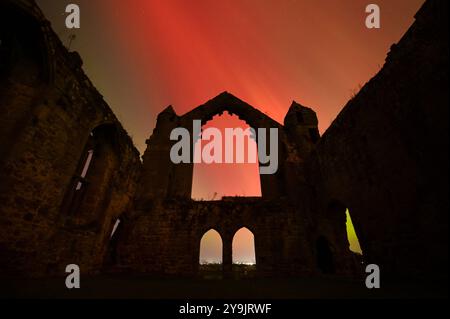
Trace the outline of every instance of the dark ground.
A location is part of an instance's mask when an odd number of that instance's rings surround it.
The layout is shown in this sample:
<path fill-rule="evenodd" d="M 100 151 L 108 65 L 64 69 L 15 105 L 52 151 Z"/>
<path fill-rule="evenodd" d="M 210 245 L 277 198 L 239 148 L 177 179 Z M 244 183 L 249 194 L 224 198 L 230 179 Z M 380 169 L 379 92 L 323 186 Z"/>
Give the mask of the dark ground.
<path fill-rule="evenodd" d="M 195 278 L 191 279 L 169 278 L 157 278 L 148 276 L 124 275 L 104 275 L 92 277 L 81 277 L 81 288 L 69 290 L 65 286 L 65 278 L 39 279 L 20 279 L 0 278 L 0 298 L 113 298 L 178 299 L 280 299 L 365 298 L 448 298 L 448 280 L 427 284 L 408 281 L 381 281 L 381 289 L 370 290 L 365 287 L 364 280 L 353 280 L 338 278 L 309 278 L 253 279 L 207 279 Z"/>

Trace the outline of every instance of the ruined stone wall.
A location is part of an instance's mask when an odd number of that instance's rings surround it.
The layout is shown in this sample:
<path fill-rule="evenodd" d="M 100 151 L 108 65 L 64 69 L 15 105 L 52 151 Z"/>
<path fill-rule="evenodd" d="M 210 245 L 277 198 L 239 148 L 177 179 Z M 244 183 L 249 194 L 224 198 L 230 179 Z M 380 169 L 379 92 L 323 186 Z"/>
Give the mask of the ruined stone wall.
<path fill-rule="evenodd" d="M 378 264 L 385 275 L 441 275 L 447 273 L 448 259 L 448 68 L 449 51 L 448 44 L 448 1 L 433 0 L 427 1 L 416 17 L 416 21 L 400 41 L 392 47 L 384 66 L 345 107 L 319 142 L 315 154 L 308 163 L 309 180 L 315 185 L 318 195 L 319 214 L 324 218 L 343 218 L 344 210 L 330 209 L 334 200 L 339 205 L 349 208 L 357 234 L 360 240 L 366 262 Z"/>
<path fill-rule="evenodd" d="M 210 229 L 218 231 L 222 238 L 223 250 L 223 269 L 225 274 L 231 270 L 233 236 L 241 227 L 246 227 L 254 234 L 255 242 L 256 268 L 258 276 L 278 276 L 319 275 L 322 271 L 317 264 L 316 242 L 321 236 L 326 235 L 333 257 L 333 274 L 344 275 L 354 275 L 362 272 L 355 263 L 354 256 L 349 250 L 344 219 L 318 219 L 311 202 L 306 199 L 312 194 L 307 193 L 300 196 L 306 200 L 300 204 L 294 204 L 288 200 L 266 200 L 259 198 L 226 198 L 219 201 L 195 201 L 187 199 L 168 199 L 156 202 L 152 209 L 138 214 L 124 226 L 125 230 L 119 239 L 117 250 L 117 264 L 123 271 L 191 276 L 197 274 L 199 263 L 201 237 Z"/>
<path fill-rule="evenodd" d="M 349 249 L 344 218 L 334 219 L 319 218 L 314 186 L 306 179 L 305 162 L 319 138 L 317 117 L 311 109 L 293 103 L 286 117 L 284 127 L 239 99 L 225 92 L 183 116 L 177 116 L 171 106 L 159 114 L 155 130 L 147 142 L 148 146 L 143 158 L 143 169 L 132 212 L 123 227 L 116 245 L 117 266 L 124 271 L 178 275 L 194 275 L 198 272 L 201 238 L 210 228 L 218 231 L 222 238 L 224 275 L 230 274 L 232 265 L 232 242 L 234 234 L 243 226 L 252 231 L 255 237 L 256 270 L 259 276 L 280 276 L 318 274 L 323 272 L 317 264 L 318 253 L 316 245 L 321 236 L 326 235 L 326 243 L 329 247 L 333 266 L 332 274 L 351 275 L 358 272 Z M 184 127 L 192 133 L 192 120 L 201 120 L 202 124 L 225 111 L 235 114 L 254 128 L 278 128 L 279 164 L 278 172 L 273 175 L 261 175 L 262 198 L 228 198 L 217 201 L 192 201 L 191 194 L 193 164 L 173 164 L 169 156 L 171 147 L 174 143 L 169 137 L 173 128 Z"/>
<path fill-rule="evenodd" d="M 170 197 L 191 198 L 193 171 L 192 159 L 190 163 L 173 164 L 170 159 L 170 151 L 175 142 L 170 140 L 170 132 L 177 127 L 182 127 L 188 130 L 192 139 L 193 120 L 199 120 L 205 124 L 215 116 L 227 111 L 238 116 L 252 128 L 266 128 L 268 133 L 270 128 L 278 128 L 279 135 L 277 140 L 279 147 L 278 170 L 275 175 L 261 175 L 261 190 L 264 198 L 279 198 L 287 195 L 284 179 L 286 171 L 284 165 L 288 159 L 299 157 L 294 155 L 288 158 L 288 152 L 296 154 L 297 150 L 287 137 L 281 125 L 254 108 L 229 93 L 224 92 L 206 103 L 179 117 L 170 106 L 160 114 L 154 132 L 147 142 L 148 147 L 143 157 L 144 165 L 141 183 L 143 192 L 138 191 L 139 201 L 150 202 L 151 198 Z M 191 159 L 194 152 L 194 146 L 191 142 Z M 270 147 L 270 139 L 268 139 L 266 148 Z"/>
<path fill-rule="evenodd" d="M 68 52 L 54 33 L 33 1 L 2 1 L 0 10 L 2 34 L 23 43 L 19 51 L 3 52 L 5 56 L 12 57 L 3 66 L 0 78 L 0 117 L 1 121 L 0 164 L 0 274 L 14 273 L 25 275 L 64 274 L 65 265 L 76 262 L 86 272 L 97 271 L 103 263 L 102 259 L 115 219 L 126 211 L 134 191 L 141 164 L 137 150 L 111 110 L 83 72 L 81 59 L 77 53 Z M 69 214 L 63 209 L 67 195 L 77 185 L 87 143 L 94 129 L 104 125 L 110 127 L 111 135 L 104 139 L 111 145 L 110 151 L 101 152 L 105 157 L 102 163 L 109 163 L 108 169 L 97 175 L 96 183 L 89 184 L 88 193 L 95 191 L 100 203 L 92 210 L 75 211 Z M 80 214 L 88 214 L 84 221 L 79 218 Z M 29 31 L 34 37 L 25 36 Z"/>
<path fill-rule="evenodd" d="M 122 245 L 119 249 L 120 253 L 119 262 L 135 270 L 143 272 L 155 272 L 174 275 L 195 275 L 198 271 L 200 251 L 200 242 L 203 235 L 210 229 L 215 229 L 221 235 L 223 247 L 223 268 L 231 271 L 232 253 L 232 242 L 234 234 L 243 227 L 247 228 L 254 234 L 257 269 L 260 275 L 283 275 L 305 273 L 311 273 L 312 256 L 309 249 L 306 229 L 311 221 L 301 219 L 297 211 L 285 201 L 265 201 L 258 198 L 230 198 L 219 201 L 208 202 L 182 201 L 164 201 L 149 214 L 140 216 L 133 231 L 122 241 Z M 304 243 L 304 247 L 299 247 L 299 242 Z"/>
<path fill-rule="evenodd" d="M 77 53 L 67 51 L 33 1 L 24 0 L 16 1 L 5 0 L 0 3 L 0 33 L 5 40 L 0 49 L 0 269 L 0 275 L 63 275 L 65 266 L 70 263 L 79 264 L 84 274 L 99 272 L 105 264 L 118 266 L 132 272 L 146 272 L 175 275 L 194 275 L 198 271 L 200 240 L 205 232 L 213 228 L 219 232 L 223 241 L 224 271 L 230 271 L 232 238 L 238 229 L 246 226 L 255 236 L 257 272 L 264 276 L 318 274 L 322 272 L 343 275 L 357 274 L 360 270 L 354 255 L 350 252 L 345 223 L 345 210 L 349 208 L 366 262 L 379 264 L 384 274 L 406 275 L 445 274 L 448 264 L 448 41 L 448 2 L 438 0 L 427 1 L 416 17 L 416 22 L 389 54 L 384 67 L 345 107 L 323 137 L 319 137 L 316 114 L 310 109 L 293 102 L 283 126 L 226 92 L 181 117 L 169 107 L 160 114 L 141 164 L 137 150 L 111 110 L 83 72 L 81 59 Z M 261 176 L 262 198 L 229 198 L 213 202 L 191 201 L 193 164 L 174 165 L 170 160 L 170 131 L 177 126 L 186 127 L 191 132 L 192 120 L 206 121 L 225 111 L 235 114 L 255 128 L 279 128 L 279 169 L 276 174 Z M 94 155 L 87 174 L 82 175 L 90 150 Z M 122 221 L 114 237 L 109 238 L 116 219 Z M 324 268 L 318 261 L 329 257 L 331 262 Z"/>

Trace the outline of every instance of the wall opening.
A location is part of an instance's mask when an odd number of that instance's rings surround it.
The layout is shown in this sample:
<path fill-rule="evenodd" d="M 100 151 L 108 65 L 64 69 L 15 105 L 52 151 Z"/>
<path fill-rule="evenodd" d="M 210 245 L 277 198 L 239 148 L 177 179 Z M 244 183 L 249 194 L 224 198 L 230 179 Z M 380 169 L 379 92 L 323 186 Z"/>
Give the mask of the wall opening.
<path fill-rule="evenodd" d="M 107 239 L 107 245 L 106 256 L 104 262 L 104 266 L 108 267 L 109 266 L 115 266 L 119 264 L 118 251 L 118 242 L 120 238 L 122 230 L 123 230 L 123 223 L 120 218 L 117 218 L 114 223 L 112 227 L 111 233 Z"/>
<path fill-rule="evenodd" d="M 334 274 L 335 270 L 332 250 L 330 245 L 328 241 L 325 237 L 321 236 L 316 242 L 316 252 L 317 266 L 320 271 L 325 274 Z"/>
<path fill-rule="evenodd" d="M 351 218 L 350 213 L 348 209 L 346 209 L 346 219 L 347 239 L 348 237 L 350 251 L 351 251 L 360 255 L 363 255 L 361 247 Z"/>
<path fill-rule="evenodd" d="M 114 238 L 113 237 L 117 230 L 121 222 L 121 220 L 119 219 L 117 219 L 114 225 L 111 233 L 110 238 Z"/>
<path fill-rule="evenodd" d="M 201 239 L 200 244 L 200 253 L 199 262 L 201 265 L 210 264 L 222 264 L 223 253 L 222 252 L 222 239 L 219 233 L 215 229 L 211 229 L 204 234 Z"/>
<path fill-rule="evenodd" d="M 362 256 L 363 254 L 357 234 L 352 220 L 350 214 L 350 210 L 344 204 L 337 200 L 330 201 L 328 208 L 328 218 L 334 219 L 339 221 L 340 224 L 344 217 L 346 221 L 345 225 L 348 242 L 350 251 Z"/>
<path fill-rule="evenodd" d="M 232 245 L 232 252 L 233 274 L 235 278 L 244 277 L 248 277 L 254 274 L 256 267 L 256 262 L 255 243 L 254 234 L 247 228 L 243 227 L 236 232 L 233 238 Z"/>
<path fill-rule="evenodd" d="M 257 142 L 247 134 L 243 139 L 233 138 L 227 140 L 232 142 L 232 146 L 226 142 L 227 129 L 240 129 L 248 133 L 249 125 L 237 116 L 225 112 L 221 115 L 216 115 L 212 120 L 205 123 L 202 128 L 203 140 L 200 146 L 194 147 L 194 152 L 203 154 L 206 152 L 217 157 L 214 159 L 221 159 L 218 164 L 216 160 L 212 163 L 195 163 L 193 171 L 192 193 L 191 196 L 193 200 L 220 200 L 224 197 L 228 196 L 257 197 L 261 197 L 261 185 L 259 171 L 259 165 L 257 153 Z M 208 146 L 211 142 L 215 140 L 216 135 L 207 136 L 205 133 L 208 128 L 215 128 L 220 132 L 221 140 L 221 147 L 213 150 Z M 227 153 L 232 156 L 232 163 L 227 163 Z M 214 151 L 220 150 L 217 154 Z"/>
<path fill-rule="evenodd" d="M 111 125 L 102 125 L 91 131 L 78 165 L 69 189 L 65 197 L 62 210 L 67 214 L 78 218 L 80 223 L 88 222 L 96 218 L 97 214 L 97 210 L 103 209 L 104 201 L 112 191 L 111 183 L 119 163 L 119 157 L 115 142 L 115 128 Z"/>
<path fill-rule="evenodd" d="M 200 243 L 199 264 L 199 271 L 200 275 L 206 279 L 221 279 L 223 274 L 223 248 L 222 239 L 219 233 L 215 229 L 211 229 L 202 236 Z"/>
<path fill-rule="evenodd" d="M 76 191 L 80 191 L 83 186 L 82 180 L 83 181 L 85 179 L 91 163 L 94 154 L 94 150 L 93 149 L 89 149 L 86 155 L 85 165 L 84 163 L 83 168 L 80 177 L 81 177 L 81 181 L 79 181 L 76 187 Z"/>

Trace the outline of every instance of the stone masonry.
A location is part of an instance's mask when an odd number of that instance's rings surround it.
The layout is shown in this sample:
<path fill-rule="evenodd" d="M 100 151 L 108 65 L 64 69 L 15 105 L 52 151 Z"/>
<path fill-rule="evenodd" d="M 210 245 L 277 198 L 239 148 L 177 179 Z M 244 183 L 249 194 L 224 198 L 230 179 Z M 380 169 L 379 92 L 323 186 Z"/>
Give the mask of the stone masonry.
<path fill-rule="evenodd" d="M 223 275 L 230 276 L 232 264 L 232 239 L 237 230 L 245 226 L 254 234 L 257 276 L 292 276 L 321 275 L 354 276 L 363 273 L 361 259 L 349 250 L 345 211 L 349 209 L 362 247 L 364 263 L 377 263 L 385 274 L 395 276 L 447 276 L 448 258 L 448 1 L 428 0 L 416 15 L 416 21 L 398 43 L 392 46 L 383 67 L 344 108 L 323 136 L 319 136 L 317 116 L 312 109 L 293 102 L 282 125 L 226 91 L 184 115 L 177 115 L 171 106 L 160 113 L 142 160 L 132 141 L 103 98 L 83 72 L 81 56 L 65 48 L 33 0 L 1 0 L 0 5 L 0 217 L 0 276 L 64 276 L 66 264 L 77 263 L 84 273 L 94 274 L 109 271 L 185 276 L 198 275 L 200 239 L 209 229 L 217 230 L 223 240 Z M 279 169 L 275 175 L 261 175 L 262 197 L 228 197 L 215 201 L 196 201 L 191 199 L 193 164 L 173 164 L 169 156 L 173 142 L 168 139 L 172 128 L 184 127 L 192 131 L 192 120 L 201 120 L 203 124 L 226 111 L 235 115 L 254 128 L 278 128 L 278 139 L 279 151 Z M 119 219 L 119 226 L 111 238 L 112 229 Z"/>

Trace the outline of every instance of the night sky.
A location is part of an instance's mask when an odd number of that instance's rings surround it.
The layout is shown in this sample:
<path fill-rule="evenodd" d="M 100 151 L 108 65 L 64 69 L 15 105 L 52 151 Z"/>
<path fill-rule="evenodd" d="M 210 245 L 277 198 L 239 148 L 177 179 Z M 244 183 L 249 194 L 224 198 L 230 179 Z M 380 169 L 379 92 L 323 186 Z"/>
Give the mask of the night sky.
<path fill-rule="evenodd" d="M 145 149 L 145 141 L 151 134 L 158 113 L 170 104 L 181 115 L 224 91 L 228 91 L 252 105 L 281 123 L 293 100 L 312 108 L 317 112 L 320 130 L 322 134 L 353 94 L 381 68 L 391 45 L 397 42 L 413 22 L 413 17 L 425 0 L 375 0 L 381 9 L 381 29 L 367 29 L 364 22 L 366 17 L 365 6 L 373 2 L 366 0 L 241 0 L 218 1 L 206 0 L 126 0 L 36 0 L 65 44 L 69 45 L 69 35 L 76 34 L 70 49 L 79 51 L 84 61 L 84 70 L 116 114 L 142 154 Z M 216 192 L 219 198 L 224 195 L 256 195 L 260 193 L 257 167 L 240 167 L 232 178 L 228 168 L 195 168 L 193 197 L 211 199 Z M 70 3 L 79 4 L 81 11 L 81 29 L 74 31 L 65 29 L 65 6 Z M 232 125 L 237 125 L 238 121 L 231 121 Z"/>

